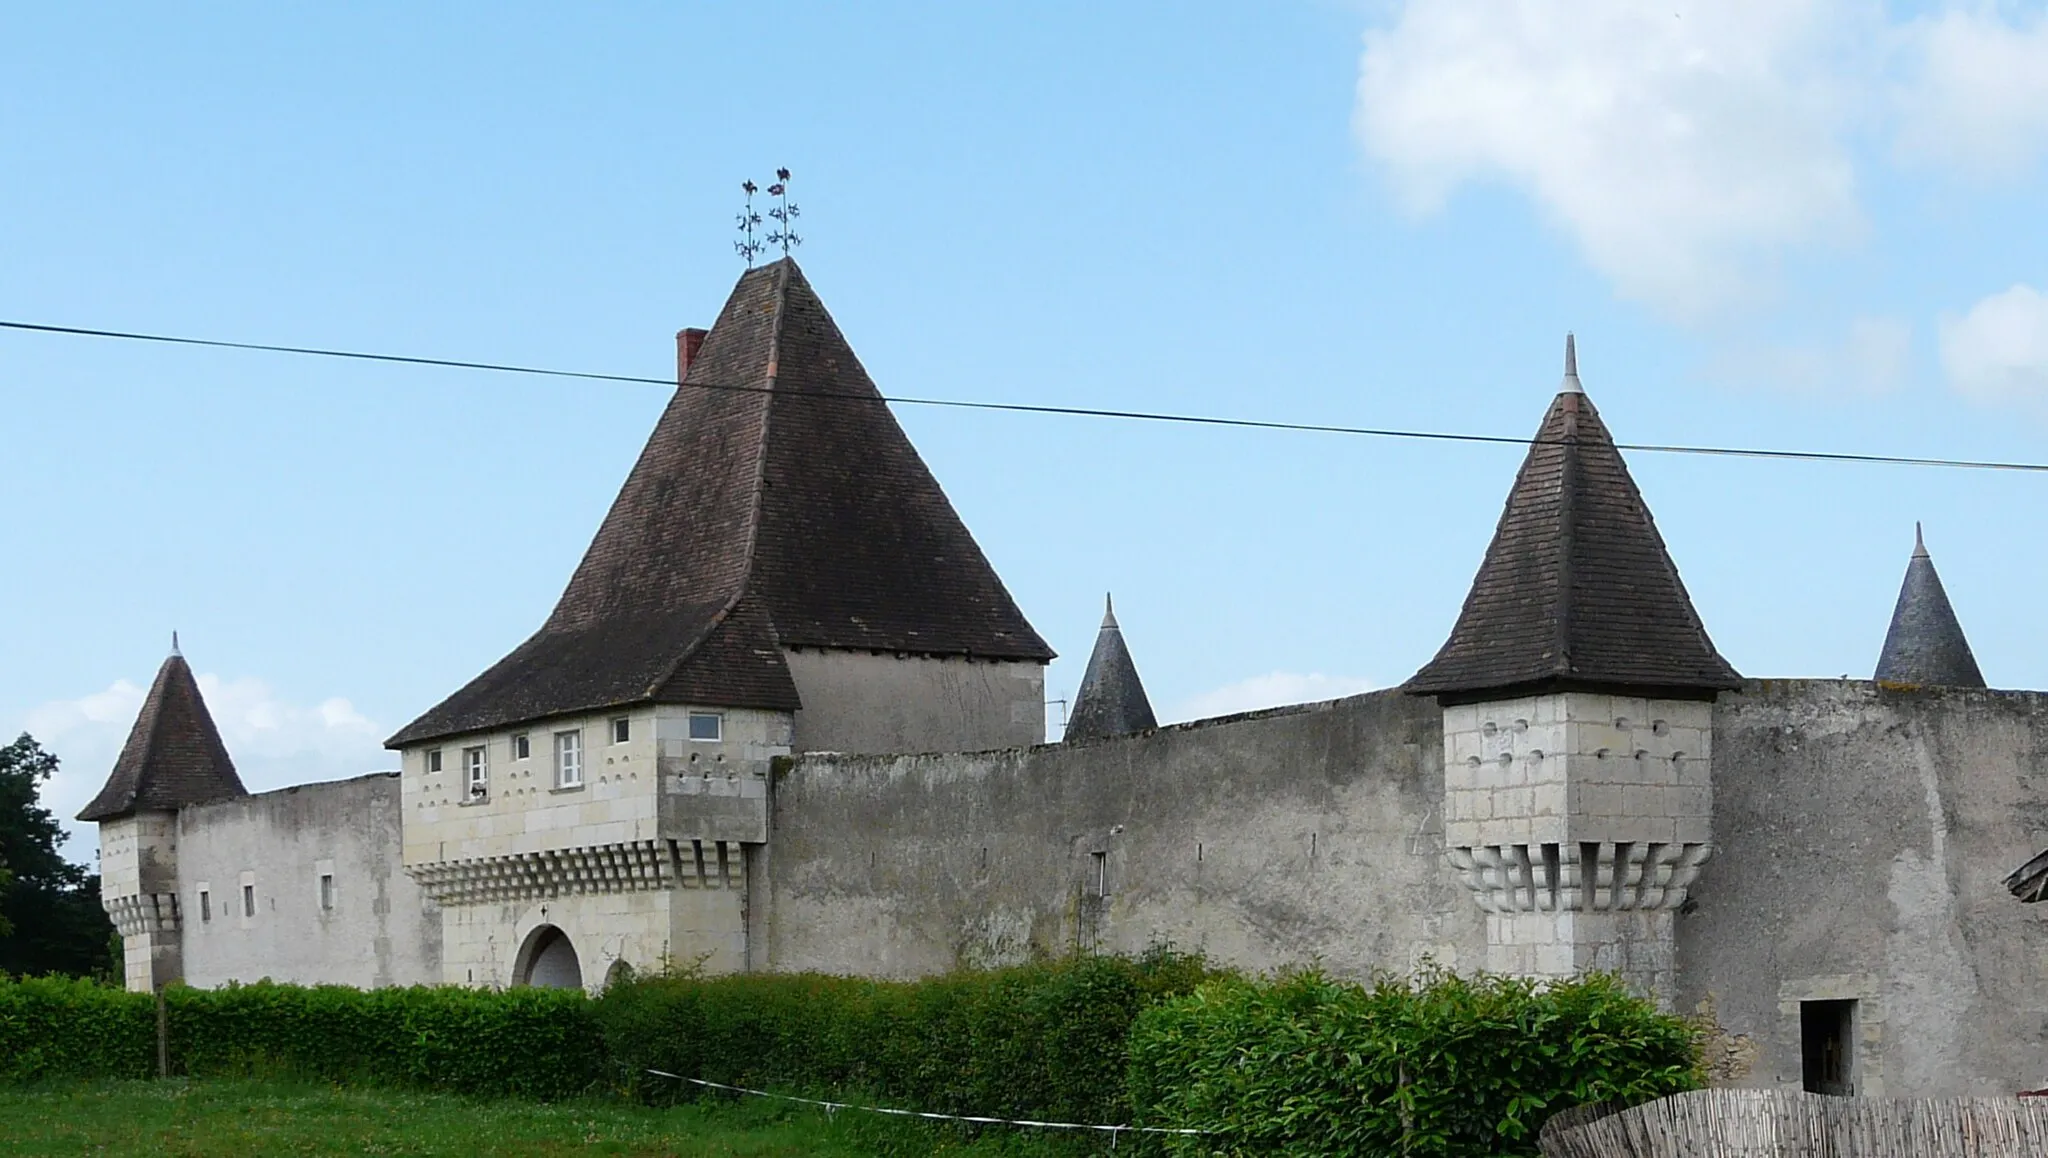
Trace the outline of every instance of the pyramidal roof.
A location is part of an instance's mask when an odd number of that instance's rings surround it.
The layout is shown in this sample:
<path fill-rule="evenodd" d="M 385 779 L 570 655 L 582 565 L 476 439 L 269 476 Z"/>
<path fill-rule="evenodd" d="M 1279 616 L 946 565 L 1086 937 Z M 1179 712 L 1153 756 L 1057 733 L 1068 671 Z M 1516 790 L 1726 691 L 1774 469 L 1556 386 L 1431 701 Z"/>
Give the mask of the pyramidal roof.
<path fill-rule="evenodd" d="M 235 770 L 186 660 L 176 649 L 175 639 L 172 654 L 162 663 L 129 736 L 103 789 L 76 817 L 82 821 L 106 821 L 149 810 L 174 810 L 189 805 L 248 794 Z"/>
<path fill-rule="evenodd" d="M 556 607 L 535 636 L 387 741 L 390 747 L 556 715 L 650 701 L 792 710 L 800 706 L 782 647 L 857 649 L 1047 662 L 1054 654 L 1027 621 L 911 444 L 794 260 L 786 259 L 744 273 L 694 358 Z"/>
<path fill-rule="evenodd" d="M 1098 739 L 1157 728 L 1157 721 L 1113 611 L 1113 605 L 1106 596 L 1105 615 L 1063 735 L 1063 741 Z"/>
<path fill-rule="evenodd" d="M 1877 680 L 1926 685 L 1980 688 L 1987 686 L 1929 555 L 1920 528 L 1916 522 L 1916 540 L 1875 673 Z"/>
<path fill-rule="evenodd" d="M 1699 697 L 1738 686 L 1741 678 L 1717 652 L 1698 615 L 1622 457 L 1578 379 L 1574 341 L 1567 337 L 1565 378 L 1527 453 L 1456 624 L 1439 653 L 1406 684 L 1406 691 L 1451 699 L 1578 688 Z"/>

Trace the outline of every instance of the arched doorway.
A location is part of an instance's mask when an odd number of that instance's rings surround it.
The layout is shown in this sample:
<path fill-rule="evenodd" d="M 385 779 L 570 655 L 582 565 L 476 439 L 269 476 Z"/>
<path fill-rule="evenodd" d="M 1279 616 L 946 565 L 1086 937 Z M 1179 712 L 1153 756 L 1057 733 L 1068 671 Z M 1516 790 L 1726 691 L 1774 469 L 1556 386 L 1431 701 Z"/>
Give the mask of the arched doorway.
<path fill-rule="evenodd" d="M 543 925 L 530 933 L 521 951 L 515 977 L 515 984 L 537 987 L 562 988 L 582 988 L 582 981 L 580 965 L 573 946 L 564 932 L 554 925 Z"/>

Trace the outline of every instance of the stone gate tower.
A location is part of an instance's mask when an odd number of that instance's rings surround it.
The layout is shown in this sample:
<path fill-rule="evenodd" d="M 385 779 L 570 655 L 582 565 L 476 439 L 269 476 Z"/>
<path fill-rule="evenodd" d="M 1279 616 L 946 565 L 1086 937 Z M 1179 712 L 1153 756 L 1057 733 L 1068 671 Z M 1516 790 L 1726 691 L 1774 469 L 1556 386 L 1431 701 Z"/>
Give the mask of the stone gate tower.
<path fill-rule="evenodd" d="M 1488 968 L 1547 979 L 1595 969 L 1620 973 L 1637 989 L 1668 1003 L 1673 991 L 1673 915 L 1711 849 L 1712 700 L 1740 680 L 1709 639 L 1625 464 L 1578 379 L 1573 341 L 1567 336 L 1565 378 L 1527 454 L 1455 627 L 1439 653 L 1406 684 L 1409 693 L 1436 696 L 1443 709 L 1445 841 L 1449 859 L 1488 916 Z"/>

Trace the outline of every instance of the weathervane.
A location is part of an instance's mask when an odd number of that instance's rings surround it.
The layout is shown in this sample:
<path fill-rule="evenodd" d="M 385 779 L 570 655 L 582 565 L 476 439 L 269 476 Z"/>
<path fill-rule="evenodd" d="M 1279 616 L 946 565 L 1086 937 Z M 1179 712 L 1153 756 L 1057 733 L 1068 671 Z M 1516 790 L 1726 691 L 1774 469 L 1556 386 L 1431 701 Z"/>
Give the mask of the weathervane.
<path fill-rule="evenodd" d="M 744 259 L 749 269 L 753 267 L 756 257 L 766 249 L 766 245 L 756 237 L 755 229 L 762 223 L 762 217 L 752 208 L 752 198 L 758 187 L 749 179 L 741 184 L 746 196 L 745 208 L 737 217 L 737 227 L 743 236 L 743 240 L 734 242 L 735 249 Z"/>
<path fill-rule="evenodd" d="M 769 242 L 780 246 L 783 254 L 786 258 L 793 247 L 801 244 L 802 238 L 794 232 L 793 222 L 800 214 L 800 207 L 788 200 L 787 186 L 791 178 L 790 170 L 786 167 L 776 169 L 777 182 L 769 187 L 767 191 L 778 199 L 778 205 L 768 213 L 777 223 L 777 228 L 768 235 Z"/>

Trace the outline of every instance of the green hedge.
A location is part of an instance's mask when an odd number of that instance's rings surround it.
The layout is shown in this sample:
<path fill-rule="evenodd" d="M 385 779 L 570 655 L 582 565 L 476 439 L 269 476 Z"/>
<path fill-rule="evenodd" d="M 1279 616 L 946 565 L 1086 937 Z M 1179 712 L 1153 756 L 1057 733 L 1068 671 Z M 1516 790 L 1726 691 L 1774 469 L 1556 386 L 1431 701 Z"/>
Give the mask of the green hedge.
<path fill-rule="evenodd" d="M 1129 1086 L 1139 1125 L 1211 1129 L 1210 1137 L 1153 1143 L 1174 1154 L 1373 1155 L 1445 1156 L 1536 1155 L 1536 1131 L 1551 1111 L 1591 1101 L 1639 1102 L 1698 1087 L 1698 1043 L 1691 1025 L 1632 996 L 1614 978 L 1598 974 L 1541 988 L 1529 981 L 1493 976 L 1468 979 L 1444 973 L 1359 987 L 1308 971 L 1265 983 L 1226 978 L 1144 1012 L 1133 1029 Z"/>
<path fill-rule="evenodd" d="M 264 983 L 207 990 L 173 986 L 165 992 L 171 1072 L 183 1075 L 296 1077 L 492 1095 L 555 1097 L 588 1091 L 604 1071 L 604 1049 L 591 1002 L 579 991 L 530 989 L 496 992 L 458 988 L 395 988 L 365 991 L 335 986 L 301 987 Z M 75 979 L 0 980 L 0 1082 L 62 1078 L 139 1078 L 156 1074 L 156 1017 L 153 997 Z"/>
<path fill-rule="evenodd" d="M 642 1078 L 647 1068 L 753 1088 L 856 1094 L 897 1106 L 942 1112 L 1114 1124 L 1128 1121 L 1125 1075 L 1130 1024 L 1148 1004 L 1190 992 L 1212 974 L 1198 959 L 1159 950 L 1140 959 L 1088 956 L 996 970 L 965 971 L 917 982 L 885 982 L 815 975 L 760 974 L 705 978 L 655 978 L 615 987 L 598 1004 L 609 1051 L 622 1079 L 656 1098 L 676 1096 L 678 1083 Z"/>

